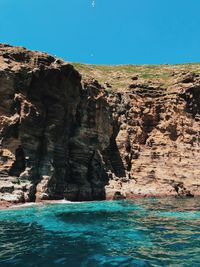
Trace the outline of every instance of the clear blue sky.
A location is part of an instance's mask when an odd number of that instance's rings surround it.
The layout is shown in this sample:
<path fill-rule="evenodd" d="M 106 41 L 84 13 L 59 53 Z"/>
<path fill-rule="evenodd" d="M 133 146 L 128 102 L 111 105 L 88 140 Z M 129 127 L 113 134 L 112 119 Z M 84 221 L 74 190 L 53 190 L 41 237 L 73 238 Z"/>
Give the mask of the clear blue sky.
<path fill-rule="evenodd" d="M 194 62 L 200 62 L 200 0 L 96 0 L 94 5 L 92 5 L 93 0 L 0 0 L 0 42 L 16 45 L 24 46 L 30 49 L 45 51 L 69 61 L 102 64 L 126 64 L 128 63 L 137 64 L 177 63 Z"/>

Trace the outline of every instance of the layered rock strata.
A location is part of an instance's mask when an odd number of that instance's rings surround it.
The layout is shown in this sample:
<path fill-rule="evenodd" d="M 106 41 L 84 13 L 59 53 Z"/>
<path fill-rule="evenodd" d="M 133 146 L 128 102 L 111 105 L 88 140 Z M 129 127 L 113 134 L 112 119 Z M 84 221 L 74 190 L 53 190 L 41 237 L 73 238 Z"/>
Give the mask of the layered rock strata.
<path fill-rule="evenodd" d="M 113 196 L 114 192 L 118 189 L 118 194 L 126 197 L 143 196 L 173 195 L 188 196 L 199 195 L 200 181 L 200 122 L 199 106 L 200 104 L 200 78 L 196 76 L 192 83 L 186 83 L 180 82 L 170 88 L 163 88 L 155 85 L 141 84 L 133 84 L 127 91 L 109 95 L 108 100 L 113 109 L 113 115 L 117 123 L 118 131 L 115 139 L 120 161 L 113 164 L 114 176 L 107 188 L 108 195 Z"/>
<path fill-rule="evenodd" d="M 143 196 L 164 196 L 168 195 L 183 196 L 200 195 L 200 167 L 200 78 L 198 74 L 191 72 L 173 74 L 175 83 L 169 85 L 153 81 L 144 81 L 136 76 L 132 77 L 130 85 L 112 91 L 112 86 L 109 82 L 109 92 L 95 80 L 95 71 L 92 79 L 82 79 L 78 71 L 70 64 L 42 52 L 30 51 L 20 47 L 15 47 L 1 44 L 0 49 L 0 195 L 0 201 L 16 202 L 43 201 L 41 200 L 66 199 L 76 201 L 87 200 L 117 199 L 121 198 Z"/>
<path fill-rule="evenodd" d="M 17 48 L 5 45 L 0 45 L 0 97 L 1 101 L 0 108 L 0 138 L 1 142 L 0 155 L 0 199 L 6 201 L 20 202 L 67 198 L 71 200 L 105 199 L 105 186 L 108 182 L 108 176 L 104 169 L 104 164 L 101 153 L 109 144 L 109 139 L 112 133 L 111 120 L 104 94 L 98 84 L 93 83 L 81 85 L 81 76 L 71 65 L 44 53 L 27 51 L 23 48 Z"/>

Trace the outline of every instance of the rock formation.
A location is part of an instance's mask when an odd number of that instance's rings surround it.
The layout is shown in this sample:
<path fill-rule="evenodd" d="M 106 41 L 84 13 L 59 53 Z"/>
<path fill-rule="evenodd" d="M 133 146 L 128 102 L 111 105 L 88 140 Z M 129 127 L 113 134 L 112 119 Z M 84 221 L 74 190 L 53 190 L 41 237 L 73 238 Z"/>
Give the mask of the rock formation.
<path fill-rule="evenodd" d="M 165 81 L 141 79 L 139 75 L 130 74 L 129 84 L 123 85 L 120 81 L 121 72 L 115 72 L 116 85 L 106 81 L 102 85 L 102 77 L 94 70 L 91 77 L 86 76 L 82 66 L 78 67 L 83 77 L 79 73 L 72 65 L 45 53 L 27 50 L 21 47 L 17 47 L 1 44 L 0 49 L 0 179 L 0 202 L 23 202 L 60 199 L 65 198 L 69 200 L 90 200 L 115 199 L 142 196 L 161 196 L 170 195 L 191 196 L 200 194 L 200 167 L 200 77 L 196 72 L 184 71 L 171 72 L 170 80 Z M 112 87 L 120 84 L 116 89 Z"/>
<path fill-rule="evenodd" d="M 163 195 L 182 195 L 191 196 L 194 194 L 199 194 L 200 160 L 200 117 L 199 113 L 200 81 L 198 76 L 194 82 L 186 85 L 182 83 L 178 84 L 172 88 L 161 88 L 154 85 L 134 84 L 129 91 L 110 95 L 109 100 L 114 110 L 113 114 L 118 123 L 118 132 L 115 140 L 119 153 L 120 164 L 115 164 L 115 169 L 118 170 L 115 178 L 110 181 L 110 186 L 108 186 L 108 191 L 116 191 L 117 187 L 119 192 L 127 197 L 140 195 L 144 196 Z"/>
<path fill-rule="evenodd" d="M 111 118 L 108 111 L 109 107 L 104 97 L 104 93 L 98 83 L 82 84 L 80 75 L 71 65 L 44 53 L 27 51 L 23 48 L 0 45 L 0 97 L 1 101 L 0 108 L 0 138 L 1 142 L 0 159 L 0 199 L 14 202 L 37 201 L 48 199 L 60 199 L 65 198 L 73 200 L 105 199 L 105 186 L 108 182 L 108 176 L 105 170 L 101 152 L 109 145 L 109 140 L 112 133 Z"/>

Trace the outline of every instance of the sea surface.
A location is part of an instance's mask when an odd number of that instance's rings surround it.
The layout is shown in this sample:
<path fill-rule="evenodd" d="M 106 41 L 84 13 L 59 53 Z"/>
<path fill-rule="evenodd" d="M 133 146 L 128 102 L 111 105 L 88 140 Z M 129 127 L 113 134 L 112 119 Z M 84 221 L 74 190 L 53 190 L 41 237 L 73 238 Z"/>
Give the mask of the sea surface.
<path fill-rule="evenodd" d="M 150 198 L 146 199 L 115 201 L 88 202 L 76 203 L 65 202 L 58 204 L 38 205 L 21 207 L 0 211 L 0 266 L 5 267 L 17 266 L 18 267 L 48 267 L 65 266 L 69 267 L 122 266 L 200 266 L 200 198 L 195 198 L 191 199 L 173 198 L 160 199 Z"/>

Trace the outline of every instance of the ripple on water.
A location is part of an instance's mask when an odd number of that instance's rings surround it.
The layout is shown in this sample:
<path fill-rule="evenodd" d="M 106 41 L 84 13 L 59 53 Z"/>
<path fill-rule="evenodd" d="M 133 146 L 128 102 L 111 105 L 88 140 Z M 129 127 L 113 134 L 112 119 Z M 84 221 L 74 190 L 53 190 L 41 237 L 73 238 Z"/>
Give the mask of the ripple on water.
<path fill-rule="evenodd" d="M 123 201 L 71 203 L 63 203 L 51 205 L 33 206 L 23 208 L 4 210 L 0 211 L 0 266 L 18 266 L 22 267 L 37 266 L 76 266 L 177 266 L 200 266 L 200 210 L 199 199 L 188 200 L 167 198 L 168 199 L 142 199 L 131 201 Z"/>

